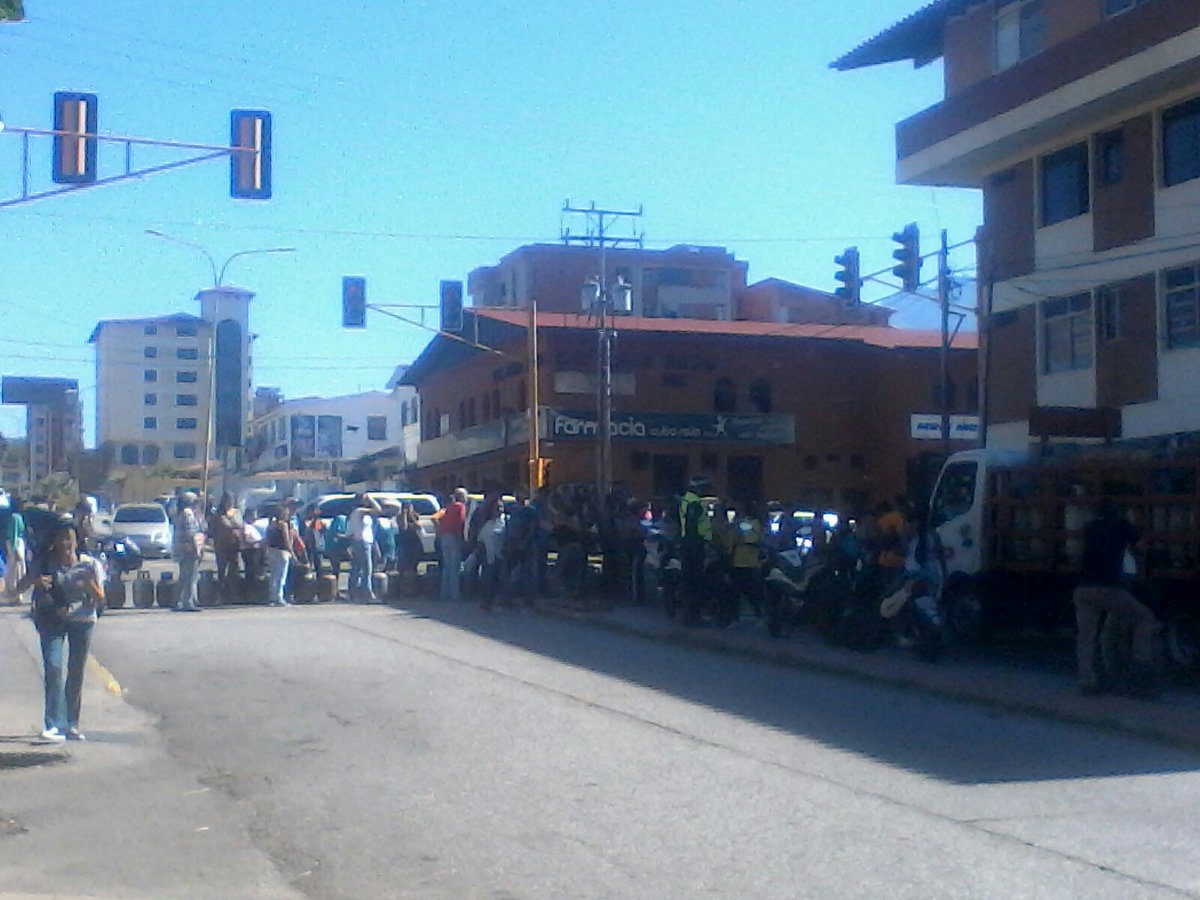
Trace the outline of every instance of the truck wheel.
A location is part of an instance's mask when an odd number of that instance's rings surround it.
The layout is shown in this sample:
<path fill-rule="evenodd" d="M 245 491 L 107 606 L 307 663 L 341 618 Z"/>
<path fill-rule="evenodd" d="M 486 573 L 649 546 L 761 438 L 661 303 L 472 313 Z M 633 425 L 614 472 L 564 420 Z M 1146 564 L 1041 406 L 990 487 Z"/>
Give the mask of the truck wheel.
<path fill-rule="evenodd" d="M 960 583 L 949 590 L 944 601 L 946 621 L 954 637 L 963 643 L 977 643 L 983 639 L 985 628 L 985 618 L 983 598 L 977 586 L 968 583 Z"/>
<path fill-rule="evenodd" d="M 1200 672 L 1200 620 L 1193 613 L 1174 611 L 1168 615 L 1165 626 L 1165 646 L 1167 661 L 1171 669 L 1181 674 L 1194 676 Z"/>

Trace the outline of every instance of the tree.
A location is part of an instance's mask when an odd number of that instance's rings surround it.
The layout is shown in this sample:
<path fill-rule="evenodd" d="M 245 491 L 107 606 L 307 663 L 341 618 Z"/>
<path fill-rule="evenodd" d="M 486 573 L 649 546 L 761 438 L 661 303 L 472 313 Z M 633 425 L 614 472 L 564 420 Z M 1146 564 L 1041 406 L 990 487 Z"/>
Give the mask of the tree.
<path fill-rule="evenodd" d="M 9 21 L 20 21 L 24 19 L 23 0 L 0 0 L 0 22 Z"/>

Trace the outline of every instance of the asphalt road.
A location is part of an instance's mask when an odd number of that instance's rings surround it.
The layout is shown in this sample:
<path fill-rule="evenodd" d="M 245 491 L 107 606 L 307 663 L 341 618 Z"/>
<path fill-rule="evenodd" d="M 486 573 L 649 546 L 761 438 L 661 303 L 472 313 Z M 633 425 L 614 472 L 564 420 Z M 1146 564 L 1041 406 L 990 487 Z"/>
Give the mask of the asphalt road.
<path fill-rule="evenodd" d="M 484 614 L 470 607 L 427 603 L 403 611 L 377 606 L 215 609 L 194 616 L 128 609 L 107 614 L 97 630 L 93 651 L 123 684 L 128 702 L 156 717 L 167 755 L 217 795 L 291 886 L 312 897 L 529 898 L 1171 897 L 1200 895 L 1200 757 L 1114 734 L 962 706 L 912 693 L 669 646 L 527 613 Z"/>

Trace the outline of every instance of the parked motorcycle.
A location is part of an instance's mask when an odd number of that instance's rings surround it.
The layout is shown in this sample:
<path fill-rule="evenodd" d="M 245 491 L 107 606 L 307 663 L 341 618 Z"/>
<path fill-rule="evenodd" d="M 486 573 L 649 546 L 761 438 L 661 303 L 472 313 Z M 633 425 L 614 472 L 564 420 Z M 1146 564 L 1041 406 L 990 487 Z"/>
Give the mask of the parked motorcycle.
<path fill-rule="evenodd" d="M 903 577 L 881 601 L 879 611 L 882 617 L 892 623 L 898 644 L 911 647 L 922 660 L 937 662 L 943 656 L 945 631 L 941 607 L 941 596 L 944 580 L 942 570 L 943 562 L 935 532 L 932 540 L 926 535 L 915 540 L 907 558 Z"/>
<path fill-rule="evenodd" d="M 107 571 L 111 577 L 121 576 L 127 573 L 139 570 L 143 564 L 143 557 L 135 541 L 126 537 L 103 537 L 97 539 L 98 548 L 97 552 Z"/>

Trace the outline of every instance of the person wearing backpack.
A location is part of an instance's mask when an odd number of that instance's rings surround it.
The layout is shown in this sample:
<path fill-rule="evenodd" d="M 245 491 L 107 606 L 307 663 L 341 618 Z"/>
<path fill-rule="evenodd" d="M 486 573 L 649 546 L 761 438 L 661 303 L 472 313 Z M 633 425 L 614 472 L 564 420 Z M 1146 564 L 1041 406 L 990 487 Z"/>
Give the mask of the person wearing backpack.
<path fill-rule="evenodd" d="M 680 500 L 678 511 L 680 526 L 680 562 L 682 567 L 684 596 L 684 625 L 700 625 L 700 609 L 704 588 L 704 566 L 707 549 L 712 539 L 712 525 L 699 493 L 711 491 L 711 483 L 704 476 L 694 476 L 689 482 L 686 491 Z"/>

